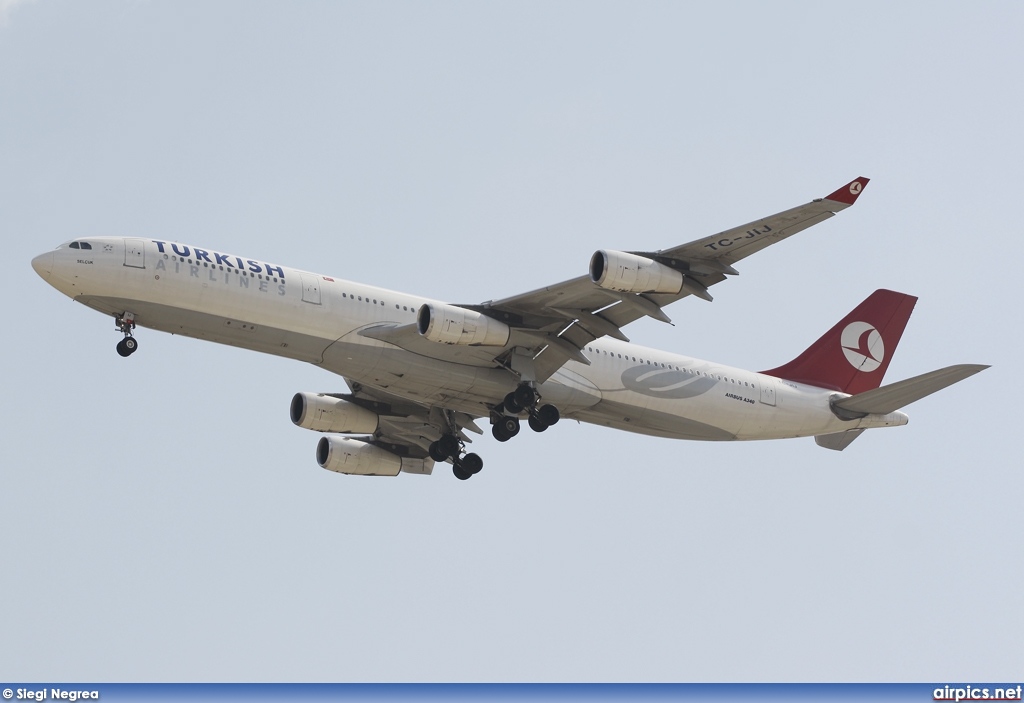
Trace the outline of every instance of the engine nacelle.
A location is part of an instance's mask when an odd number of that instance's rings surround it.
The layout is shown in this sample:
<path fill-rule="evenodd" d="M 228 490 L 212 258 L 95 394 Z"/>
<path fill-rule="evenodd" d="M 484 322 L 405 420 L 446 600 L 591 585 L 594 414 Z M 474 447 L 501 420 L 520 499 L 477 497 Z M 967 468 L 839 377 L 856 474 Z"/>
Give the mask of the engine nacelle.
<path fill-rule="evenodd" d="M 290 414 L 292 422 L 303 428 L 323 432 L 370 434 L 378 429 L 379 417 L 376 413 L 353 403 L 327 395 L 310 393 L 298 393 L 291 400 Z"/>
<path fill-rule="evenodd" d="M 648 258 L 618 251 L 600 250 L 593 255 L 590 264 L 590 276 L 593 282 L 604 289 L 633 293 L 656 293 L 677 294 L 682 290 L 684 278 L 681 272 Z"/>
<path fill-rule="evenodd" d="M 399 456 L 382 448 L 359 440 L 337 435 L 325 435 L 318 442 L 316 452 L 317 463 L 323 468 L 339 473 L 354 475 L 379 476 L 396 476 L 401 470 L 409 473 L 430 474 L 434 462 L 429 458 L 415 459 Z"/>
<path fill-rule="evenodd" d="M 430 341 L 455 345 L 504 346 L 509 342 L 510 328 L 504 323 L 472 310 L 444 304 L 426 303 L 420 307 L 417 316 L 417 324 L 419 333 Z"/>

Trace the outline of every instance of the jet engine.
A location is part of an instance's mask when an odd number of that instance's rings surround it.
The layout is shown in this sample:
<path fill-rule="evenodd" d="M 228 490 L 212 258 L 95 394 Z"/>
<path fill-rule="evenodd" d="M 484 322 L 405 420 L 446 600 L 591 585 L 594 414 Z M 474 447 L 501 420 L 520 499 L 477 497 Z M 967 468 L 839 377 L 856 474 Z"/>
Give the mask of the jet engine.
<path fill-rule="evenodd" d="M 684 278 L 681 272 L 648 258 L 618 251 L 600 250 L 593 255 L 590 264 L 590 276 L 593 282 L 604 289 L 633 293 L 656 293 L 677 294 L 682 290 Z"/>
<path fill-rule="evenodd" d="M 430 341 L 454 345 L 504 346 L 509 342 L 510 328 L 504 323 L 472 310 L 450 305 L 427 303 L 420 307 L 417 316 L 417 324 L 419 333 Z"/>
<path fill-rule="evenodd" d="M 396 476 L 401 470 L 408 473 L 429 474 L 433 467 L 433 461 L 428 458 L 415 459 L 406 457 L 401 457 L 380 447 L 359 440 L 337 435 L 325 435 L 319 440 L 316 451 L 317 462 L 323 468 L 342 474 L 374 476 Z"/>
<path fill-rule="evenodd" d="M 291 402 L 290 413 L 292 422 L 300 427 L 321 432 L 327 432 L 368 434 L 374 432 L 378 429 L 379 418 L 377 414 L 356 404 L 324 394 L 304 393 L 296 393 Z"/>

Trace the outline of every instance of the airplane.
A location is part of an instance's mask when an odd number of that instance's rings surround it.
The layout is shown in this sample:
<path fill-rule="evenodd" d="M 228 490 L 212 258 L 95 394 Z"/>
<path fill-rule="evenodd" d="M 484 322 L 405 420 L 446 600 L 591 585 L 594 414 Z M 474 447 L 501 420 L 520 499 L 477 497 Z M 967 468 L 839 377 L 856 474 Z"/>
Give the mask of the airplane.
<path fill-rule="evenodd" d="M 975 364 L 959 364 L 883 386 L 882 379 L 918 298 L 889 290 L 877 290 L 793 361 L 757 373 L 631 343 L 621 328 L 643 316 L 671 323 L 663 308 L 687 296 L 711 301 L 710 287 L 738 274 L 734 264 L 855 204 L 869 180 L 861 176 L 823 198 L 699 240 L 652 252 L 600 250 L 591 256 L 588 274 L 522 294 L 478 304 L 453 304 L 170 241 L 131 237 L 81 237 L 34 258 L 31 266 L 48 283 L 77 302 L 114 318 L 120 356 L 128 357 L 139 348 L 133 331 L 139 326 L 304 361 L 344 377 L 349 392 L 299 392 L 291 399 L 290 416 L 294 425 L 321 433 L 314 455 L 321 468 L 352 475 L 431 474 L 435 463 L 450 462 L 455 477 L 464 481 L 482 470 L 481 456 L 467 450 L 471 433 L 484 434 L 476 421 L 487 418 L 493 438 L 504 443 L 519 434 L 522 420 L 538 433 L 566 418 L 652 436 L 717 441 L 814 437 L 818 446 L 841 451 L 868 429 L 906 425 L 903 407 L 989 367 Z"/>

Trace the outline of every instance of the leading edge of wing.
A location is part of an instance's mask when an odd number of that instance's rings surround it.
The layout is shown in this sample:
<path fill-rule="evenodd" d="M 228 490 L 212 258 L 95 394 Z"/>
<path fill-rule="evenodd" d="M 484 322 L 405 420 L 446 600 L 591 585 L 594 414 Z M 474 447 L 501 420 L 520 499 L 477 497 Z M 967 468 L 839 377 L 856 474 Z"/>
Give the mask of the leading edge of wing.
<path fill-rule="evenodd" d="M 701 265 L 708 263 L 714 268 L 731 267 L 735 263 L 767 247 L 829 218 L 854 204 L 870 180 L 860 176 L 823 198 L 818 198 L 797 207 L 735 227 L 701 239 L 653 253 L 658 256 L 680 261 L 699 274 Z"/>

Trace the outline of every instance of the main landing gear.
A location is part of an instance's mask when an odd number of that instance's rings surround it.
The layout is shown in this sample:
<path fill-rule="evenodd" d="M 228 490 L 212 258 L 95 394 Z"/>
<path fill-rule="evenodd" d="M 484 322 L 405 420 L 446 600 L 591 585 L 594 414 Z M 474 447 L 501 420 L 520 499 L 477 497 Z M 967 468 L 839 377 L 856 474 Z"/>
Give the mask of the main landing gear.
<path fill-rule="evenodd" d="M 445 434 L 437 441 L 430 444 L 428 449 L 430 456 L 435 462 L 452 461 L 454 476 L 460 480 L 466 480 L 483 469 L 483 460 L 475 453 L 464 453 L 463 443 L 454 434 Z"/>
<path fill-rule="evenodd" d="M 123 333 L 124 337 L 116 346 L 117 353 L 123 357 L 128 357 L 138 349 L 138 341 L 132 336 L 132 332 L 136 326 L 134 313 L 126 312 L 119 316 L 115 316 L 115 328 Z"/>
<path fill-rule="evenodd" d="M 554 405 L 549 404 L 539 405 L 540 398 L 535 388 L 527 383 L 521 383 L 516 389 L 506 395 L 501 405 L 495 407 L 495 414 L 492 418 L 492 434 L 497 441 L 506 442 L 520 432 L 520 419 L 516 416 L 525 411 L 528 413 L 528 425 L 536 432 L 542 432 L 559 421 L 560 413 Z"/>

